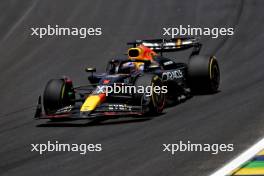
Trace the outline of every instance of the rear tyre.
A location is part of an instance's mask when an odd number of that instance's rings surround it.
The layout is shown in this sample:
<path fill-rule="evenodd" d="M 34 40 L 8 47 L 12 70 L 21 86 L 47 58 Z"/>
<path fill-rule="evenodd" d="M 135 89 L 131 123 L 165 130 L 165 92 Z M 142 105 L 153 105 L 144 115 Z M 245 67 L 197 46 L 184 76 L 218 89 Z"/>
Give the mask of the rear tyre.
<path fill-rule="evenodd" d="M 144 89 L 144 92 L 141 93 L 140 94 L 138 90 L 137 93 L 134 94 L 134 98 L 140 102 L 143 108 L 147 106 L 148 110 L 146 113 L 148 115 L 156 115 L 162 112 L 164 108 L 165 102 L 165 95 L 162 91 L 163 82 L 162 81 L 157 75 L 147 74 L 145 74 L 137 78 L 136 82 L 135 80 L 135 85 L 137 89 L 137 90 L 141 87 L 145 88 Z M 154 87 L 160 87 L 160 89 L 159 93 L 157 93 L 154 90 Z"/>
<path fill-rule="evenodd" d="M 51 79 L 47 84 L 44 91 L 43 98 L 43 104 L 46 114 L 51 114 L 55 112 L 57 110 L 66 106 L 73 105 L 74 105 L 75 95 L 72 83 L 73 82 L 62 79 Z"/>
<path fill-rule="evenodd" d="M 188 67 L 188 76 L 189 84 L 190 86 L 192 91 L 196 93 L 213 93 L 217 92 L 219 87 L 220 81 L 220 72 L 219 68 L 218 63 L 215 57 L 211 57 L 201 56 L 197 55 L 199 56 L 194 56 L 189 60 Z"/>

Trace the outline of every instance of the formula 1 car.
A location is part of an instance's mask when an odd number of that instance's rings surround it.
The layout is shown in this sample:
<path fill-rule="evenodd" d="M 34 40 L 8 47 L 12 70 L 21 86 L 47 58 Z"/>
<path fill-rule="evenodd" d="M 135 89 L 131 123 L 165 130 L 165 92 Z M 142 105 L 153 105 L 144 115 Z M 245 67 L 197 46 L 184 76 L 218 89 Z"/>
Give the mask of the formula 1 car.
<path fill-rule="evenodd" d="M 110 117 L 123 117 L 137 115 L 155 115 L 161 113 L 166 105 L 170 102 L 179 102 L 198 93 L 201 94 L 210 94 L 218 91 L 220 79 L 220 72 L 217 60 L 214 56 L 203 56 L 199 55 L 202 45 L 197 38 L 176 38 L 172 39 L 138 40 L 127 44 L 132 45 L 128 50 L 126 59 L 113 59 L 109 61 L 105 73 L 96 73 L 96 68 L 86 68 L 86 71 L 90 73 L 88 79 L 90 83 L 84 86 L 80 86 L 74 87 L 72 82 L 69 78 L 51 79 L 47 84 L 44 91 L 43 98 L 39 96 L 38 104 L 36 109 L 35 118 L 40 119 L 49 119 L 53 120 L 60 119 L 94 119 Z M 169 59 L 163 56 L 164 52 L 185 50 L 192 48 L 191 54 L 188 59 L 188 63 L 183 63 L 179 62 L 175 59 Z M 120 91 L 113 91 L 115 89 Z"/>

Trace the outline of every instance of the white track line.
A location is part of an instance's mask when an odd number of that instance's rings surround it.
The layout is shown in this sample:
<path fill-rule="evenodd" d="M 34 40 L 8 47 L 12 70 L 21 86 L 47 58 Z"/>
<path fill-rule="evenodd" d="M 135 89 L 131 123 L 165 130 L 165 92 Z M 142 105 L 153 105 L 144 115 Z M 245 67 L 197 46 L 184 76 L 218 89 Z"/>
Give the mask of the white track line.
<path fill-rule="evenodd" d="M 209 176 L 223 176 L 230 175 L 231 172 L 238 168 L 244 163 L 249 160 L 253 157 L 259 152 L 263 149 L 264 149 L 264 138 L 258 142 L 248 149 L 236 158 L 234 159 L 226 165 L 218 170 L 214 173 Z"/>

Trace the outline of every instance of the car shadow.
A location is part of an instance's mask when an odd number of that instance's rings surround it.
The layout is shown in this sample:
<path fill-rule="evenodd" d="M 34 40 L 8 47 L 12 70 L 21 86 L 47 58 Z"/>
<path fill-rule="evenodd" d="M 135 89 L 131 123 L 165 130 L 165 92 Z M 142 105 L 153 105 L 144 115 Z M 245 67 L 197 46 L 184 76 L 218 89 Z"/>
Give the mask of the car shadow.
<path fill-rule="evenodd" d="M 49 121 L 46 123 L 37 125 L 37 127 L 82 127 L 97 126 L 114 125 L 128 124 L 132 123 L 136 123 L 148 121 L 152 119 L 152 117 L 137 118 L 127 117 L 127 119 L 123 118 L 117 119 L 106 119 L 98 121 L 91 121 L 82 123 L 81 124 L 79 120 L 78 122 L 80 123 L 75 123 L 67 121 L 68 122 L 55 122 Z M 75 122 L 77 122 L 76 120 Z"/>
<path fill-rule="evenodd" d="M 202 96 L 209 95 L 213 95 L 217 94 L 221 92 L 221 90 L 217 90 L 217 91 L 211 93 L 205 92 L 196 92 L 195 91 L 194 96 Z"/>

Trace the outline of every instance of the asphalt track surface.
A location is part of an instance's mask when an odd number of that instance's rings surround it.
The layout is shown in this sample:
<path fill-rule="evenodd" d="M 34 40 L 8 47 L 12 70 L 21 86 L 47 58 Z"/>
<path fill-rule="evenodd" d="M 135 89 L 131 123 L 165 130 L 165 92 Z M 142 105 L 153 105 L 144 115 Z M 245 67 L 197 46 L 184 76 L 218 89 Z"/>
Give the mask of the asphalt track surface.
<path fill-rule="evenodd" d="M 211 173 L 236 156 L 263 136 L 264 124 L 263 92 L 264 82 L 264 52 L 263 48 L 264 34 L 264 24 L 263 1 L 184 1 L 166 0 L 144 1 L 140 0 L 126 1 L 122 0 L 110 1 L 104 0 L 92 1 L 76 0 L 78 1 L 52 0 L 39 1 L 35 0 L 5 0 L 0 2 L 0 110 L 0 175 L 123 175 L 180 175 L 188 176 L 199 175 L 203 176 Z M 197 96 L 179 105 L 165 109 L 164 115 L 148 120 L 122 119 L 104 122 L 97 125 L 89 125 L 84 121 L 68 123 L 52 124 L 42 121 L 33 121 L 34 109 L 38 95 L 42 93 L 44 86 L 49 79 L 67 75 L 71 77 L 77 85 L 86 83 L 86 73 L 82 70 L 87 66 L 96 66 L 99 71 L 103 71 L 107 60 L 125 52 L 127 47 L 124 43 L 135 39 L 158 38 L 162 36 L 162 27 L 172 27 L 180 24 L 207 27 L 235 27 L 235 35 L 231 37 L 220 37 L 216 39 L 202 37 L 203 47 L 202 54 L 215 54 L 219 61 L 221 69 L 221 84 L 219 93 L 212 95 Z M 75 37 L 51 37 L 43 39 L 38 39 L 30 36 L 30 27 L 39 27 L 47 25 L 102 27 L 104 32 L 102 36 L 79 39 Z M 30 152 L 30 143 L 47 143 L 48 140 L 64 143 L 102 143 L 103 151 L 99 153 L 90 153 L 84 156 L 77 153 L 63 152 L 58 153 L 52 152 L 41 156 L 35 152 Z M 177 152 L 173 157 L 168 153 L 162 152 L 162 143 L 176 143 L 180 140 L 195 143 L 234 143 L 234 152 L 224 152 L 214 155 L 203 152 Z"/>

